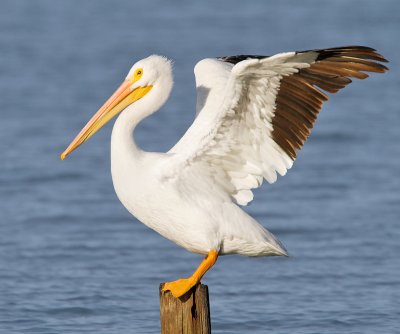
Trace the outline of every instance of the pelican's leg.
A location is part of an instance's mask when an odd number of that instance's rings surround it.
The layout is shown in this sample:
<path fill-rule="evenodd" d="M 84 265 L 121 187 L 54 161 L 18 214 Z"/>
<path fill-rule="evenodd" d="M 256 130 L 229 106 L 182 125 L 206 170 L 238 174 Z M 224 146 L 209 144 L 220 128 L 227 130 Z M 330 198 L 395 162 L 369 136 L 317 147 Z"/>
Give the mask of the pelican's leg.
<path fill-rule="evenodd" d="M 187 292 L 200 281 L 203 276 L 215 263 L 218 257 L 218 251 L 214 250 L 211 250 L 196 270 L 191 277 L 182 279 L 172 282 L 168 282 L 164 284 L 163 291 L 171 291 L 174 297 L 178 298 L 183 295 Z"/>

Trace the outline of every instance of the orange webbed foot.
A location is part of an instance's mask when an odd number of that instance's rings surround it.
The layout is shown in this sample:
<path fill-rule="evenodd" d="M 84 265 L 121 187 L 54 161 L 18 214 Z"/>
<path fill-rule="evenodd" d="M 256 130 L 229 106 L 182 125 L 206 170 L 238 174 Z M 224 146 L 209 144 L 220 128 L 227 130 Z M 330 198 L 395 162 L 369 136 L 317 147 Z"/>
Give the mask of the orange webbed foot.
<path fill-rule="evenodd" d="M 203 261 L 191 277 L 187 278 L 180 279 L 172 282 L 165 283 L 162 289 L 164 291 L 171 291 L 172 295 L 176 298 L 178 298 L 182 296 L 190 290 L 194 286 L 198 283 L 203 276 L 215 263 L 218 257 L 218 251 L 214 250 L 211 250 Z"/>
<path fill-rule="evenodd" d="M 165 283 L 162 290 L 165 291 L 170 291 L 175 298 L 178 298 L 182 296 L 186 293 L 194 286 L 198 283 L 191 276 L 190 278 L 186 278 L 175 280 L 177 281 L 169 282 Z"/>

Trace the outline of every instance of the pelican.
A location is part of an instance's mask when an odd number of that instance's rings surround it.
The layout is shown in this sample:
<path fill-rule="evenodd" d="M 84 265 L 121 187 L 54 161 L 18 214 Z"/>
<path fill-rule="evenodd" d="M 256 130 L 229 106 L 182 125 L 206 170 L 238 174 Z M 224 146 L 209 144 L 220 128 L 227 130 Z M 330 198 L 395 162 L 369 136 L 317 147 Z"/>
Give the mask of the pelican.
<path fill-rule="evenodd" d="M 364 79 L 369 76 L 365 72 L 383 73 L 388 69 L 381 63 L 388 61 L 372 48 L 361 46 L 346 46 L 333 48 L 281 53 L 271 56 L 245 55 L 203 59 L 194 68 L 197 92 L 196 116 L 192 124 L 180 140 L 167 153 L 145 152 L 136 145 L 132 135 L 139 122 L 156 111 L 166 102 L 173 87 L 172 64 L 165 56 L 152 55 L 135 63 L 121 85 L 90 120 L 61 155 L 61 160 L 96 133 L 100 128 L 118 114 L 111 136 L 111 171 L 114 188 L 119 199 L 129 212 L 144 224 L 188 251 L 204 255 L 204 259 L 190 277 L 166 283 L 163 288 L 178 298 L 191 289 L 215 263 L 219 255 L 236 254 L 247 256 L 287 256 L 287 252 L 279 240 L 241 208 L 253 200 L 252 189 L 260 187 L 264 179 L 269 183 L 275 183 L 278 174 L 282 176 L 291 168 L 298 152 L 306 141 L 324 101 L 328 100 L 327 93 L 334 93 L 349 84 L 352 78 Z"/>

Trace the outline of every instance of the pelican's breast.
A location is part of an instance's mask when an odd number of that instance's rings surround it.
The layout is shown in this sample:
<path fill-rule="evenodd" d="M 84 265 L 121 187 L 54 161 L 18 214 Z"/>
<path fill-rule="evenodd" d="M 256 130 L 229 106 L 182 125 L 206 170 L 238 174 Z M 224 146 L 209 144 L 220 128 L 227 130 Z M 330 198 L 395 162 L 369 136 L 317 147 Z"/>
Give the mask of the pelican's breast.
<path fill-rule="evenodd" d="M 165 154 L 147 153 L 143 152 L 141 156 L 136 156 L 136 160 L 130 159 L 130 154 L 123 157 L 112 156 L 112 179 L 117 196 L 126 209 L 141 222 L 163 236 L 190 251 L 197 253 L 205 254 L 212 248 L 218 247 L 219 243 L 214 222 L 208 215 L 208 211 L 194 205 L 189 193 L 180 188 L 173 182 L 163 182 L 160 178 L 160 170 L 169 157 Z"/>

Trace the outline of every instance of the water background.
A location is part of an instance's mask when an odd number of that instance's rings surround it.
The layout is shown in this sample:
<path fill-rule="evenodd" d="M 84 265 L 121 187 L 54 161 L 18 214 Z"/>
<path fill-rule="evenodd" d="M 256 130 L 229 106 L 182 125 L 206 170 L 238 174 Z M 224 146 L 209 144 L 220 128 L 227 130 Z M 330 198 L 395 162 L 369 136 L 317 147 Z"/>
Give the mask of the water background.
<path fill-rule="evenodd" d="M 62 163 L 58 155 L 122 80 L 134 61 L 155 53 L 173 58 L 175 65 L 175 88 L 170 99 L 160 112 L 146 120 L 137 131 L 137 142 L 147 150 L 166 151 L 179 139 L 193 120 L 195 101 L 193 69 L 196 62 L 204 57 L 242 54 L 272 54 L 283 51 L 356 44 L 373 46 L 391 61 L 390 73 L 355 82 L 325 104 L 312 136 L 303 149 L 293 169 L 276 183 L 257 190 L 255 201 L 246 209 L 281 239 L 291 254 L 290 258 L 247 258 L 236 256 L 222 257 L 204 279 L 210 290 L 213 333 L 400 333 L 400 115 L 398 103 L 400 88 L 400 1 L 190 1 L 0 0 L 0 333 L 159 333 L 158 283 L 190 274 L 202 258 L 179 248 L 136 221 L 120 204 L 114 193 L 110 175 L 109 156 L 110 124 Z"/>

